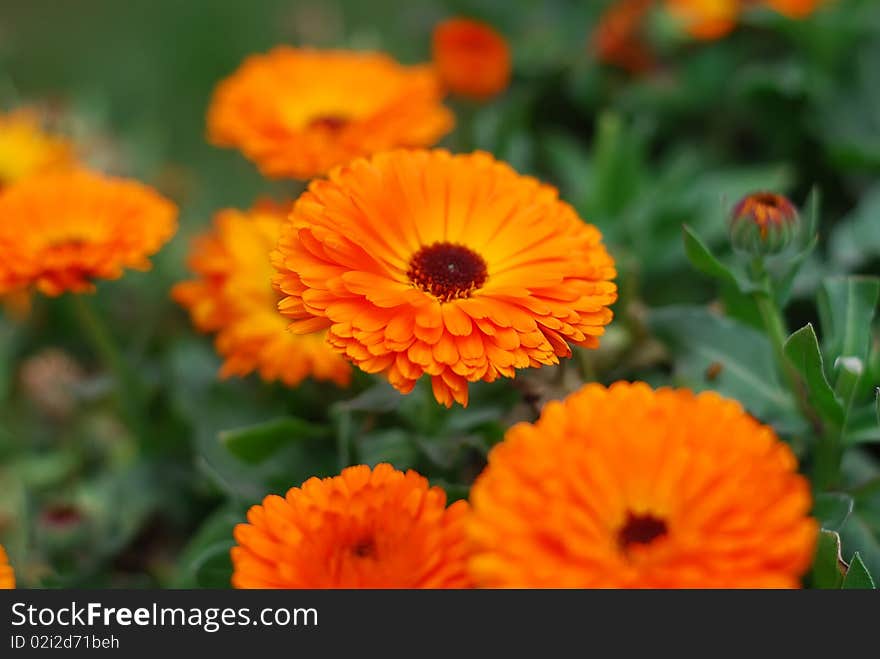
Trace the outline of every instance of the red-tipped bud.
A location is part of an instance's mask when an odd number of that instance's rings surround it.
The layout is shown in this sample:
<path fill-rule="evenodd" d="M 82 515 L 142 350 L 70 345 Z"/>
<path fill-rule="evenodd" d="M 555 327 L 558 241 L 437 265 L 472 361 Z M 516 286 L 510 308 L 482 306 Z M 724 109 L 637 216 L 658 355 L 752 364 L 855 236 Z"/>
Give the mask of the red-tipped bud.
<path fill-rule="evenodd" d="M 734 248 L 752 255 L 764 255 L 777 253 L 790 244 L 799 231 L 800 221 L 797 210 L 790 200 L 779 194 L 768 192 L 758 192 L 745 197 L 734 206 L 731 215 L 729 227 L 730 240 Z"/>

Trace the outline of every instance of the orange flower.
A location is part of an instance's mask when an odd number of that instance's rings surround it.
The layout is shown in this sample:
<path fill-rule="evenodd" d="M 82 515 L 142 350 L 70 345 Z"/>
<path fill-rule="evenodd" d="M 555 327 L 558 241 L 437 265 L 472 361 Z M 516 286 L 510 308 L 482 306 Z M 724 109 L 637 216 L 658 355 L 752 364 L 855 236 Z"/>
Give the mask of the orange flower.
<path fill-rule="evenodd" d="M 823 0 L 766 0 L 767 4 L 780 13 L 790 18 L 799 19 L 804 18 L 816 10 Z"/>
<path fill-rule="evenodd" d="M 323 335 L 296 336 L 286 330 L 287 321 L 277 311 L 278 296 L 271 284 L 273 272 L 268 255 L 277 242 L 284 218 L 281 208 L 270 204 L 261 204 L 248 212 L 227 209 L 216 214 L 213 230 L 197 239 L 189 259 L 189 267 L 199 276 L 195 280 L 179 283 L 172 289 L 172 298 L 189 309 L 193 322 L 200 331 L 218 332 L 216 344 L 219 353 L 225 357 L 220 376 L 246 375 L 256 370 L 265 381 L 279 380 L 292 387 L 311 374 L 318 380 L 331 380 L 340 385 L 349 384 L 351 367 L 327 344 Z"/>
<path fill-rule="evenodd" d="M 558 357 L 571 355 L 569 343 L 593 348 L 613 315 L 608 306 L 616 300 L 615 269 L 596 228 L 581 221 L 571 206 L 559 200 L 556 190 L 518 173 L 484 153 L 454 156 L 443 150 L 386 152 L 332 171 L 328 180 L 315 180 L 297 202 L 272 260 L 279 273 L 275 283 L 285 295 L 278 308 L 293 320 L 292 330 L 305 333 L 329 327 L 329 343 L 368 373 L 383 373 L 400 392 L 408 393 L 423 374 L 430 374 L 436 399 L 446 405 L 467 403 L 468 382 L 495 380 L 499 376 L 513 377 L 516 369 L 558 363 Z"/>
<path fill-rule="evenodd" d="M 592 35 L 591 42 L 600 61 L 619 66 L 631 72 L 645 71 L 653 66 L 653 58 L 647 47 L 642 42 L 640 34 L 647 14 L 655 0 L 619 0 L 603 13 Z"/>
<path fill-rule="evenodd" d="M 257 164 L 264 175 L 274 177 L 312 178 L 356 157 L 400 146 L 427 146 L 433 144 L 451 129 L 454 117 L 440 102 L 442 93 L 436 76 L 429 66 L 404 67 L 384 54 L 341 51 L 322 51 L 278 47 L 266 54 L 249 57 L 234 74 L 218 85 L 208 113 L 208 135 L 216 145 L 236 147 Z"/>
<path fill-rule="evenodd" d="M 8 557 L 4 548 L 1 544 L 0 547 L 0 589 L 14 589 L 16 584 L 13 568 L 9 564 Z"/>
<path fill-rule="evenodd" d="M 735 28 L 743 0 L 666 0 L 667 9 L 682 25 L 683 29 L 695 38 L 705 40 L 714 40 L 725 36 Z"/>
<path fill-rule="evenodd" d="M 372 470 L 364 465 L 345 468 L 339 476 L 324 479 L 310 478 L 299 488 L 291 488 L 285 498 L 272 494 L 248 512 L 249 524 L 238 524 L 234 533 L 238 545 L 231 552 L 234 569 L 232 584 L 238 588 L 467 588 L 471 585 L 467 575 L 467 545 L 464 528 L 468 505 L 460 500 L 447 508 L 445 491 L 438 487 L 429 487 L 427 480 L 414 471 L 402 472 L 387 464 L 379 464 Z"/>
<path fill-rule="evenodd" d="M 21 109 L 16 111 L 0 116 L 0 189 L 25 177 L 47 171 L 73 166 L 73 149 L 67 141 L 48 135 L 42 130 L 39 116 L 35 110 Z"/>
<path fill-rule="evenodd" d="M 149 269 L 148 256 L 156 252 L 176 231 L 176 207 L 150 188 L 134 181 L 107 177 L 81 169 L 29 177 L 10 187 L 0 198 L 0 294 L 34 286 L 45 295 L 56 296 L 66 291 L 81 292 L 93 290 L 93 279 L 115 279 L 122 275 L 124 268 Z"/>
<path fill-rule="evenodd" d="M 655 391 L 643 383 L 617 383 L 608 388 L 591 383 L 561 402 L 549 402 L 536 424 L 521 423 L 509 430 L 505 440 L 490 451 L 489 464 L 470 493 L 473 510 L 469 527 L 475 546 L 471 567 L 477 585 L 492 587 L 715 588 L 799 587 L 799 579 L 811 563 L 818 524 L 807 515 L 811 507 L 809 481 L 796 473 L 797 461 L 789 447 L 743 411 L 739 404 L 710 392 L 696 395 L 686 390 L 662 389 Z"/>
<path fill-rule="evenodd" d="M 433 35 L 433 60 L 438 73 L 445 86 L 453 93 L 478 99 L 487 99 L 507 89 L 511 75 L 511 58 L 508 45 L 504 38 L 489 25 L 478 21 L 461 18 L 455 18 L 441 22 L 435 29 Z"/>

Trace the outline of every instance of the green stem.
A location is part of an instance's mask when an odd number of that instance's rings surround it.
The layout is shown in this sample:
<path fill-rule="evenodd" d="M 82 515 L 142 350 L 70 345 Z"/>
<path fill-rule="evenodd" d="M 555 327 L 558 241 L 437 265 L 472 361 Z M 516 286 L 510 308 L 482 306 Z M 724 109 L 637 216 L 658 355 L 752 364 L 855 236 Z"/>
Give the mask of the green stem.
<path fill-rule="evenodd" d="M 140 386 L 140 382 L 130 367 L 99 314 L 97 314 L 85 295 L 77 294 L 73 296 L 73 308 L 79 324 L 105 368 L 110 371 L 114 379 L 114 397 L 117 408 L 124 421 L 129 428 L 139 439 L 144 437 L 144 413 L 142 404 L 144 400 L 143 392 Z"/>
<path fill-rule="evenodd" d="M 753 295 L 771 344 L 775 360 L 779 369 L 783 375 L 800 411 L 812 427 L 816 436 L 814 463 L 813 485 L 818 492 L 832 487 L 838 479 L 842 454 L 839 445 L 839 439 L 833 428 L 828 428 L 821 418 L 810 405 L 807 391 L 798 373 L 785 356 L 784 345 L 789 333 L 774 296 L 772 282 L 766 270 L 762 259 L 758 256 L 752 264 L 753 276 L 760 288 Z"/>
<path fill-rule="evenodd" d="M 773 294 L 772 283 L 761 258 L 759 256 L 753 263 L 753 274 L 760 288 L 754 294 L 754 298 L 770 341 L 775 360 L 789 387 L 802 409 L 805 401 L 803 386 L 797 373 L 784 354 L 784 345 L 789 334 L 780 310 L 777 305 Z"/>
<path fill-rule="evenodd" d="M 463 153 L 469 153 L 477 148 L 476 139 L 476 118 L 478 107 L 473 101 L 464 100 L 458 109 L 456 121 L 457 121 L 458 144 L 459 150 Z"/>

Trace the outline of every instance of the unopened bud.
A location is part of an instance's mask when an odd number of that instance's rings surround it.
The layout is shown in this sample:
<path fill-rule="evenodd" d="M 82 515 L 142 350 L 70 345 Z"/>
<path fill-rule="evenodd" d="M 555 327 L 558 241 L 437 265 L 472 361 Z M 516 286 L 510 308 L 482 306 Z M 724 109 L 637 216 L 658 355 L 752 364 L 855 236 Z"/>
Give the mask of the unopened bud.
<path fill-rule="evenodd" d="M 729 232 L 731 243 L 735 249 L 754 255 L 764 255 L 777 253 L 790 244 L 799 231 L 800 223 L 798 212 L 792 202 L 782 195 L 769 192 L 758 192 L 745 197 L 734 206 L 729 223 Z"/>

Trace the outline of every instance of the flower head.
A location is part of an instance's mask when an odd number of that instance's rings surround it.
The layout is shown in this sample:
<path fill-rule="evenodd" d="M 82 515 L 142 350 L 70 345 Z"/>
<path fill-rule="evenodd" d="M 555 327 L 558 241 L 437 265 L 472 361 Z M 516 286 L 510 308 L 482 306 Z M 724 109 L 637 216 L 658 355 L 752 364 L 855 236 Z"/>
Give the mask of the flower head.
<path fill-rule="evenodd" d="M 736 248 L 751 254 L 772 254 L 780 251 L 790 244 L 800 228 L 800 220 L 796 208 L 784 195 L 768 192 L 760 192 L 746 196 L 735 205 L 730 216 L 729 231 L 732 245 Z"/>
<path fill-rule="evenodd" d="M 8 188 L 0 199 L 0 294 L 35 286 L 43 294 L 54 296 L 66 291 L 83 292 L 92 290 L 94 279 L 114 279 L 121 276 L 125 268 L 145 270 L 151 266 L 147 257 L 157 251 L 176 231 L 176 206 L 149 187 L 134 181 L 108 177 L 83 170 L 72 170 L 29 177 Z"/>
<path fill-rule="evenodd" d="M 646 17 L 655 0 L 618 0 L 604 11 L 591 37 L 591 44 L 599 60 L 605 63 L 618 66 L 632 72 L 639 72 L 650 68 L 653 64 L 653 56 L 643 42 L 641 34 Z"/>
<path fill-rule="evenodd" d="M 220 373 L 224 377 L 235 375 L 243 376 L 255 371 L 266 381 L 279 380 L 288 386 L 295 386 L 309 375 L 345 386 L 350 380 L 350 365 L 326 343 L 323 334 L 300 336 L 287 332 L 287 322 L 277 309 L 278 296 L 271 283 L 274 272 L 268 257 L 277 242 L 285 215 L 279 206 L 259 203 L 252 211 L 222 210 L 215 217 L 213 229 L 196 240 L 189 258 L 189 267 L 199 278 L 177 284 L 172 291 L 172 298 L 189 309 L 193 322 L 200 331 L 217 333 L 216 347 L 225 360 Z"/>
<path fill-rule="evenodd" d="M 742 0 L 666 0 L 666 8 L 681 24 L 683 29 L 694 38 L 704 40 L 714 40 L 725 36 L 735 28 L 741 10 Z"/>
<path fill-rule="evenodd" d="M 809 481 L 797 474 L 797 462 L 790 448 L 776 437 L 772 429 L 755 421 L 735 402 L 709 392 L 696 395 L 686 390 L 662 389 L 654 391 L 645 384 L 619 383 L 607 388 L 591 383 L 561 402 L 548 403 L 536 424 L 521 423 L 508 431 L 506 439 L 491 450 L 488 466 L 471 490 L 472 519 L 468 527 L 475 544 L 471 567 L 478 587 L 627 587 L 659 588 L 796 587 L 811 562 L 818 526 L 808 515 L 811 506 Z"/>
<path fill-rule="evenodd" d="M 57 169 L 71 167 L 74 161 L 73 150 L 68 141 L 46 134 L 42 129 L 38 112 L 28 109 L 21 109 L 16 111 L 0 116 L 0 190 L 25 177 Z"/>
<path fill-rule="evenodd" d="M 13 568 L 9 564 L 8 557 L 4 548 L 1 544 L 0 547 L 0 589 L 14 589 L 16 584 Z"/>
<path fill-rule="evenodd" d="M 804 18 L 815 11 L 824 0 L 766 0 L 766 3 L 776 11 L 790 18 L 797 19 Z"/>
<path fill-rule="evenodd" d="M 484 99 L 497 95 L 508 87 L 511 74 L 511 59 L 509 47 L 505 39 L 489 25 L 478 21 L 462 18 L 454 18 L 441 22 L 435 29 L 433 35 L 433 60 L 438 73 L 445 86 L 453 93 L 478 99 Z"/>
<path fill-rule="evenodd" d="M 343 51 L 324 51 L 278 47 L 268 53 L 249 57 L 234 74 L 218 85 L 208 113 L 208 135 L 216 145 L 237 147 L 269 177 L 312 178 L 356 157 L 400 146 L 429 146 L 437 141 L 452 128 L 453 116 L 441 103 L 442 89 L 430 66 L 404 67 L 384 54 Z"/>
<path fill-rule="evenodd" d="M 332 171 L 328 180 L 315 180 L 296 203 L 272 260 L 279 273 L 275 283 L 285 296 L 278 308 L 293 320 L 292 329 L 302 333 L 328 328 L 329 342 L 366 372 L 383 373 L 395 388 L 407 394 L 423 374 L 430 375 L 435 396 L 442 404 L 467 403 L 468 382 L 495 380 L 499 376 L 513 377 L 516 369 L 557 363 L 560 356 L 570 356 L 569 343 L 593 348 L 613 315 L 608 307 L 616 298 L 614 262 L 603 247 L 598 229 L 581 221 L 571 206 L 559 200 L 556 190 L 515 172 L 486 153 L 453 156 L 444 150 L 387 152 Z"/>
<path fill-rule="evenodd" d="M 427 480 L 413 471 L 403 473 L 386 464 L 379 464 L 373 470 L 364 465 L 345 468 L 339 476 L 324 479 L 310 478 L 299 488 L 291 488 L 285 497 L 271 495 L 248 512 L 248 524 L 238 524 L 234 533 L 238 545 L 232 549 L 233 585 L 238 588 L 463 588 L 471 586 L 467 574 L 467 545 L 464 528 L 467 503 L 461 500 L 447 507 L 445 492 L 438 487 L 429 487 Z"/>

